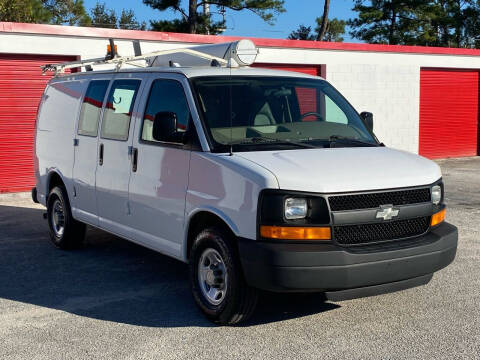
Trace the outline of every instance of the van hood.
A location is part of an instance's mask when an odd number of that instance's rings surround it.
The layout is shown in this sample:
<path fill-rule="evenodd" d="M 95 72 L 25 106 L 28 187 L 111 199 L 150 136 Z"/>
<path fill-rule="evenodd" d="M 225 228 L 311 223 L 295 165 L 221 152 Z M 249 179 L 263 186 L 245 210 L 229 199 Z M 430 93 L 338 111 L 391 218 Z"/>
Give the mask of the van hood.
<path fill-rule="evenodd" d="M 269 151 L 243 152 L 234 154 L 251 161 L 271 171 L 276 176 L 280 189 L 325 193 L 348 192 L 387 189 L 417 186 L 431 184 L 441 177 L 440 167 L 432 161 L 417 155 L 403 151 L 391 149 L 384 147 L 352 147 L 350 148 L 329 148 Z"/>

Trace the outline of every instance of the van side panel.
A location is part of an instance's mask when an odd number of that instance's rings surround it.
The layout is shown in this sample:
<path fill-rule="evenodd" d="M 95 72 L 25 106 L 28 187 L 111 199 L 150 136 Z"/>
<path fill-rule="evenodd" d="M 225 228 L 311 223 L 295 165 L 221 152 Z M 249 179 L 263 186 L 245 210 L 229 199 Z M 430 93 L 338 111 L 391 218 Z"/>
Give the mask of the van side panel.
<path fill-rule="evenodd" d="M 257 206 L 260 191 L 266 188 L 277 189 L 279 188 L 277 179 L 271 172 L 239 156 L 224 154 L 216 154 L 204 152 L 192 152 L 190 166 L 189 182 L 186 200 L 186 213 L 187 223 L 198 211 L 207 211 L 220 217 L 230 228 L 235 235 L 255 240 L 257 229 Z M 185 229 L 185 240 L 188 236 L 188 223 Z M 184 245 L 183 252 L 186 260 L 187 249 Z"/>
<path fill-rule="evenodd" d="M 71 195 L 73 190 L 72 181 L 72 172 L 74 161 L 74 144 L 73 142 L 77 119 L 80 107 L 81 99 L 88 83 L 86 78 L 80 81 L 65 79 L 55 79 L 49 83 L 48 87 L 43 97 L 41 108 L 37 121 L 36 138 L 35 142 L 36 160 L 38 163 L 38 167 L 36 176 L 37 180 L 37 189 L 39 201 L 45 205 L 48 192 L 48 184 L 49 178 L 53 172 L 58 173 L 62 178 L 67 189 L 68 194 Z"/>

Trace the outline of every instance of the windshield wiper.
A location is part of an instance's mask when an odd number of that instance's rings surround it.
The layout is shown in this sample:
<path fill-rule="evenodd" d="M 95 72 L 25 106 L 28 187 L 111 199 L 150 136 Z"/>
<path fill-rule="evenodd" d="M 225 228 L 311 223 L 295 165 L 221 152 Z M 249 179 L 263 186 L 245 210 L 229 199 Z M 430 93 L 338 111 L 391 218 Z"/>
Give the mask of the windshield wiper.
<path fill-rule="evenodd" d="M 316 146 L 307 143 L 285 139 L 278 139 L 266 137 L 260 136 L 262 137 L 258 137 L 246 138 L 246 139 L 228 143 L 228 145 L 242 145 L 259 144 L 263 143 L 264 144 L 287 144 L 305 148 L 316 148 Z"/>
<path fill-rule="evenodd" d="M 331 135 L 328 140 L 331 148 L 333 144 L 337 143 L 344 143 L 366 145 L 372 147 L 376 147 L 381 146 L 381 144 L 369 142 L 354 138 L 337 135 Z"/>

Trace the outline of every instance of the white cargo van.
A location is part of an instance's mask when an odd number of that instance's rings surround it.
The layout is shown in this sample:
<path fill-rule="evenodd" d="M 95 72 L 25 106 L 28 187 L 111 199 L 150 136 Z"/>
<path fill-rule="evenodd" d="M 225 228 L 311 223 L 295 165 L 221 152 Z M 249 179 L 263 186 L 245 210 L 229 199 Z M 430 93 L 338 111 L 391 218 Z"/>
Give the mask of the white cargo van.
<path fill-rule="evenodd" d="M 454 261 L 457 245 L 457 228 L 445 222 L 444 190 L 440 169 L 434 162 L 413 154 L 388 148 L 379 142 L 372 131 L 373 119 L 370 113 L 359 114 L 325 79 L 298 73 L 277 71 L 243 66 L 237 42 L 222 57 L 206 48 L 203 58 L 212 66 L 183 66 L 180 55 L 170 52 L 152 59 L 141 69 L 120 69 L 105 71 L 89 71 L 55 76 L 47 85 L 38 112 L 35 147 L 36 183 L 32 198 L 47 207 L 47 217 L 53 243 L 61 249 L 74 248 L 84 241 L 86 223 L 189 264 L 191 289 L 196 302 L 207 317 L 219 324 L 233 324 L 245 320 L 254 312 L 258 289 L 280 292 L 322 291 L 329 300 L 336 301 L 396 291 L 428 283 L 434 273 Z M 187 56 L 194 59 L 200 50 L 193 49 Z M 49 69 L 65 69 L 62 64 Z M 157 67 L 166 60 L 167 66 Z"/>

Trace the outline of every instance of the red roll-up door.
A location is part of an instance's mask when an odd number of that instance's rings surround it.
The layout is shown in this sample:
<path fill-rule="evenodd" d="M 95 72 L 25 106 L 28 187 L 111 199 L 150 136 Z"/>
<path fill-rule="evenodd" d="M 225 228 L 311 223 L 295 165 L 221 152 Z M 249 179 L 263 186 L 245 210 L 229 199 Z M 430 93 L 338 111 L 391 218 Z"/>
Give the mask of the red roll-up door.
<path fill-rule="evenodd" d="M 40 66 L 49 63 L 54 63 L 77 60 L 77 57 L 65 56 L 32 55 L 16 54 L 0 54 L 0 193 L 31 190 L 35 183 L 33 168 L 33 144 L 36 113 L 39 102 L 46 84 L 53 74 L 51 72 L 42 77 Z"/>
<path fill-rule="evenodd" d="M 259 63 L 255 63 L 251 66 L 256 67 L 260 67 L 278 70 L 298 72 L 316 76 L 321 76 L 325 78 L 326 74 L 325 73 L 326 68 L 325 65 L 313 65 L 291 64 L 281 64 Z M 304 114 L 310 112 L 317 112 L 317 103 L 316 94 L 315 90 L 308 88 L 300 88 L 299 86 L 296 90 L 299 101 L 300 113 Z M 314 115 L 309 117 L 305 117 L 302 121 L 316 121 L 317 119 Z"/>
<path fill-rule="evenodd" d="M 285 64 L 281 64 L 259 63 L 255 63 L 251 66 L 256 67 L 260 67 L 273 69 L 277 70 L 290 71 L 298 72 L 316 76 L 321 76 L 325 77 L 325 65 L 317 65 Z"/>
<path fill-rule="evenodd" d="M 419 154 L 433 159 L 438 158 L 476 156 L 478 151 L 478 121 L 479 71 L 473 71 L 435 69 L 421 69 L 420 78 L 420 113 L 419 136 Z"/>

